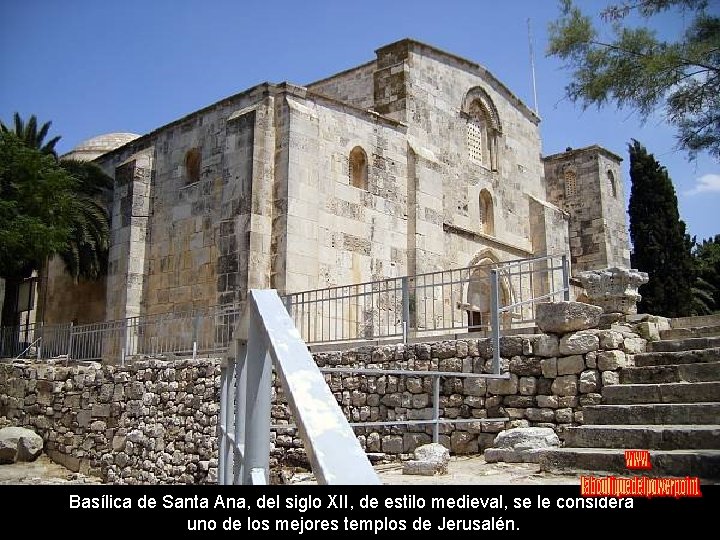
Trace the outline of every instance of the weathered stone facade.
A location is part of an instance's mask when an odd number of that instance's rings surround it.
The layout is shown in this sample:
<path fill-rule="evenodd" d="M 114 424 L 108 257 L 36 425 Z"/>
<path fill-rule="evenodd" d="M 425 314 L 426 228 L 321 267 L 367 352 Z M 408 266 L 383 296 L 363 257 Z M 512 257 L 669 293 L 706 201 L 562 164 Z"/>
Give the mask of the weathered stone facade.
<path fill-rule="evenodd" d="M 569 243 L 573 273 L 589 270 L 598 270 L 610 267 L 630 268 L 630 256 L 625 213 L 625 199 L 620 164 L 622 158 L 599 146 L 591 146 L 548 156 L 543 159 L 547 189 L 547 199 L 568 213 L 570 217 L 569 223 L 570 237 Z"/>
<path fill-rule="evenodd" d="M 588 187 L 576 205 L 557 195 L 553 156 L 542 162 L 538 117 L 482 66 L 409 39 L 378 48 L 375 60 L 304 87 L 288 84 L 262 84 L 216 103 L 133 140 L 95 160 L 115 179 L 110 264 L 105 297 L 106 320 L 242 302 L 249 288 L 275 288 L 284 293 L 567 251 L 569 245 L 580 269 L 618 263 L 627 252 L 621 178 L 615 156 L 603 150 L 592 151 L 594 168 L 578 172 L 578 183 L 612 168 L 618 192 L 608 197 L 606 181 L 598 198 Z"/>
<path fill-rule="evenodd" d="M 220 369 L 218 360 L 150 360 L 138 360 L 125 367 L 95 364 L 65 367 L 59 364 L 0 363 L 0 413 L 13 425 L 31 427 L 45 438 L 45 450 L 52 459 L 75 470 L 101 475 L 105 481 L 119 483 L 214 483 L 217 471 L 217 427 L 219 407 Z M 633 355 L 644 351 L 646 342 L 625 325 L 615 325 L 610 330 L 585 330 L 562 335 L 507 336 L 501 340 L 502 368 L 511 374 L 506 380 L 471 377 L 442 377 L 438 410 L 442 419 L 478 419 L 472 422 L 440 426 L 440 442 L 455 454 L 479 453 L 491 445 L 497 433 L 506 428 L 536 426 L 553 428 L 562 439 L 564 428 L 583 422 L 583 406 L 600 404 L 602 386 L 619 383 L 619 368 L 633 363 Z M 361 348 L 343 352 L 315 353 L 318 366 L 413 370 L 409 375 L 325 374 L 330 388 L 350 422 L 432 419 L 432 377 L 422 373 L 431 370 L 479 373 L 491 372 L 492 345 L 489 339 L 469 339 L 406 345 Z M 354 428 L 363 448 L 369 453 L 382 453 L 389 459 L 404 457 L 416 447 L 431 441 L 432 426 L 370 427 Z M 279 426 L 271 435 L 273 464 L 307 465 L 305 451 L 277 383 L 272 394 L 272 422 Z M 509 418 L 508 422 L 484 420 L 493 418 Z"/>

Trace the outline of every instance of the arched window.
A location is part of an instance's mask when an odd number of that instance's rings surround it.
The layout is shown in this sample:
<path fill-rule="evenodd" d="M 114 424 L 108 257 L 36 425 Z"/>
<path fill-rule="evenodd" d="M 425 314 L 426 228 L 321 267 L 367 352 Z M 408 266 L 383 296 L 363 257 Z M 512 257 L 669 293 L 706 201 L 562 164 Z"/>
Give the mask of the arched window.
<path fill-rule="evenodd" d="M 479 200 L 480 215 L 481 231 L 486 234 L 490 235 L 494 235 L 494 212 L 492 196 L 487 189 L 483 189 L 480 193 Z"/>
<path fill-rule="evenodd" d="M 610 186 L 611 192 L 613 197 L 617 198 L 617 187 L 615 177 L 612 171 L 611 170 L 607 170 L 607 175 Z"/>
<path fill-rule="evenodd" d="M 493 171 L 498 170 L 498 159 L 499 137 L 501 133 L 501 128 L 498 113 L 488 94 L 481 87 L 475 87 L 467 93 L 463 102 L 462 110 L 467 120 L 466 135 L 468 158 Z"/>
<path fill-rule="evenodd" d="M 568 168 L 563 172 L 564 180 L 565 194 L 566 198 L 574 198 L 577 193 L 577 183 L 576 172 L 572 169 Z"/>
<path fill-rule="evenodd" d="M 201 154 L 198 148 L 192 148 L 186 152 L 185 159 L 186 184 L 190 184 L 199 181 L 200 177 L 201 163 Z"/>
<path fill-rule="evenodd" d="M 349 158 L 349 170 L 350 184 L 355 187 L 362 189 L 367 190 L 368 186 L 368 167 L 367 156 L 364 150 L 361 147 L 357 146 L 351 150 Z"/>

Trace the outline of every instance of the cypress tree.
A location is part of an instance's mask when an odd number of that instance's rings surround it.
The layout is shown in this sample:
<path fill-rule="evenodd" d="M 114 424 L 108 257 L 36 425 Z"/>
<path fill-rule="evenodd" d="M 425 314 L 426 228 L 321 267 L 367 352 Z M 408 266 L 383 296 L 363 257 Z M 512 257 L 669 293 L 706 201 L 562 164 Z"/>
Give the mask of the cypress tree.
<path fill-rule="evenodd" d="M 629 144 L 631 191 L 629 209 L 630 234 L 633 246 L 632 266 L 649 274 L 649 282 L 638 289 L 642 297 L 638 311 L 670 317 L 689 316 L 692 308 L 692 286 L 695 281 L 695 267 L 691 253 L 692 241 L 686 233 L 686 226 L 679 216 L 676 193 L 666 169 L 657 162 L 638 141 L 634 140 Z"/>

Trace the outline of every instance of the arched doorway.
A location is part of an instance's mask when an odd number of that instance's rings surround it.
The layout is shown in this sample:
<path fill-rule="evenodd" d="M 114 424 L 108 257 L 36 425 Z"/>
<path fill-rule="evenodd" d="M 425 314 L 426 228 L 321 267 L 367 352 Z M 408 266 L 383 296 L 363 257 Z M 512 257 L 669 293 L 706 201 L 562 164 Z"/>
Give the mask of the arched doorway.
<path fill-rule="evenodd" d="M 460 307 L 466 311 L 469 329 L 470 331 L 485 330 L 491 329 L 491 310 L 492 306 L 491 295 L 491 270 L 497 268 L 498 258 L 488 250 L 474 257 L 469 268 L 469 276 L 465 297 L 465 301 Z M 511 304 L 512 290 L 507 278 L 500 275 L 500 289 L 499 293 L 501 306 Z M 503 317 L 503 325 L 506 321 L 506 317 Z"/>

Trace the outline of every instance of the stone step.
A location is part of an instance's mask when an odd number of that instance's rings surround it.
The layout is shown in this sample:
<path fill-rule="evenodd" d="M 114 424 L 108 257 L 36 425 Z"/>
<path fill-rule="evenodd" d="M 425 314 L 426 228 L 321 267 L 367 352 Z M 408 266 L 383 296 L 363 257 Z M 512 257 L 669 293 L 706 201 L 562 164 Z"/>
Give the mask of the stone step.
<path fill-rule="evenodd" d="M 659 335 L 662 340 L 681 339 L 687 338 L 720 336 L 720 325 L 715 325 L 713 326 L 704 326 L 692 328 L 679 328 L 660 331 Z"/>
<path fill-rule="evenodd" d="M 713 362 L 689 364 L 676 364 L 653 366 L 623 368 L 620 372 L 620 380 L 621 384 L 636 384 L 686 382 L 695 382 L 720 381 L 720 361 L 718 362 Z"/>
<path fill-rule="evenodd" d="M 685 364 L 720 361 L 720 348 L 715 347 L 703 350 L 698 350 L 671 352 L 651 352 L 641 353 L 634 355 L 634 362 L 637 367 L 673 364 Z"/>
<path fill-rule="evenodd" d="M 606 448 L 602 449 L 590 448 L 559 448 L 544 450 L 539 461 L 541 470 L 549 472 L 569 469 L 595 471 L 604 471 L 609 473 L 634 474 L 646 476 L 674 476 L 683 477 L 688 476 L 706 479 L 720 479 L 720 450 L 650 450 L 650 460 L 652 469 L 632 472 L 625 467 L 624 449 L 616 448 Z"/>
<path fill-rule="evenodd" d="M 716 424 L 700 425 L 683 425 L 679 424 L 657 425 L 631 425 L 587 425 L 570 428 L 565 432 L 565 446 L 572 448 L 624 448 L 665 450 L 686 449 L 715 449 L 720 450 L 720 425 Z"/>
<path fill-rule="evenodd" d="M 670 325 L 672 329 L 683 328 L 694 328 L 704 326 L 720 326 L 720 314 L 715 314 L 711 315 L 695 316 L 690 317 L 674 318 L 670 320 Z"/>
<path fill-rule="evenodd" d="M 693 338 L 665 340 L 649 342 L 647 346 L 647 352 L 667 352 L 688 351 L 720 347 L 720 337 L 691 337 Z"/>
<path fill-rule="evenodd" d="M 602 390 L 603 404 L 611 405 L 618 404 L 659 403 L 682 403 L 715 402 L 720 401 L 720 382 L 699 382 L 695 383 L 673 383 L 651 384 L 625 384 L 604 386 Z"/>
<path fill-rule="evenodd" d="M 607 405 L 587 406 L 583 408 L 583 417 L 584 425 L 647 424 L 717 424 L 720 420 L 720 402 L 711 402 L 707 403 L 681 403 L 657 404 Z"/>

